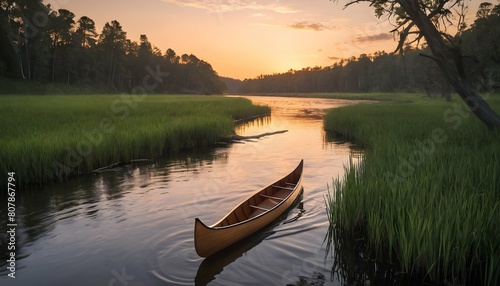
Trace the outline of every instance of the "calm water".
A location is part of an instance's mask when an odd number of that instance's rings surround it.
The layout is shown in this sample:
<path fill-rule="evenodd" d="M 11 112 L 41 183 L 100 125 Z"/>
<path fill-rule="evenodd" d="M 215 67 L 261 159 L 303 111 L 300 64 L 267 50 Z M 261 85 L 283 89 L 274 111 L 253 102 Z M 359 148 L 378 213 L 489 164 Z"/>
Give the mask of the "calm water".
<path fill-rule="evenodd" d="M 0 285 L 207 285 L 283 285 L 301 282 L 317 285 L 342 285 L 331 273 L 333 263 L 330 258 L 325 258 L 324 238 L 328 228 L 324 198 L 333 177 L 342 176 L 349 157 L 359 158 L 359 152 L 349 143 L 331 139 L 323 130 L 322 118 L 325 109 L 351 104 L 346 101 L 319 99 L 299 99 L 264 97 L 251 97 L 254 103 L 272 106 L 272 116 L 238 127 L 237 134 L 250 135 L 289 129 L 288 133 L 263 138 L 255 141 L 212 148 L 178 155 L 148 163 L 135 164 L 97 175 L 82 177 L 67 182 L 47 186 L 41 191 L 25 192 L 18 197 L 18 259 L 16 279 L 7 278 L 4 264 L 0 270 Z M 303 206 L 294 208 L 278 222 L 220 254 L 205 260 L 196 255 L 193 243 L 194 218 L 198 217 L 207 224 L 214 223 L 248 196 L 291 171 L 301 159 L 305 160 Z M 6 218 L 3 207 L 0 222 L 2 252 L 7 249 L 5 232 Z"/>

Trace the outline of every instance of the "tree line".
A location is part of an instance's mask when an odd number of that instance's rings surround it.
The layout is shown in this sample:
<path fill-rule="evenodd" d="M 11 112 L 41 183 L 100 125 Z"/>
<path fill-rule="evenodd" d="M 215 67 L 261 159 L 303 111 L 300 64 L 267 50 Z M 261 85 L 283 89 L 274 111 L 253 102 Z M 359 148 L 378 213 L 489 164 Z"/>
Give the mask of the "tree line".
<path fill-rule="evenodd" d="M 0 0 L 0 76 L 42 82 L 59 83 L 78 86 L 89 86 L 103 89 L 130 92 L 137 86 L 143 86 L 148 76 L 154 76 L 160 73 L 163 77 L 157 81 L 162 84 L 148 85 L 154 87 L 147 90 L 159 93 L 178 93 L 221 94 L 226 87 L 210 64 L 192 54 L 177 55 L 174 50 L 169 49 L 164 53 L 150 42 L 146 35 L 141 35 L 139 42 L 130 40 L 120 23 L 115 20 L 105 24 L 101 33 L 97 32 L 95 22 L 85 15 L 77 20 L 74 13 L 65 9 L 53 10 L 50 5 L 45 5 L 42 0 Z"/>
<path fill-rule="evenodd" d="M 421 54 L 429 54 L 429 49 L 424 45 L 419 48 L 407 45 L 398 53 L 387 53 L 383 51 L 348 58 L 327 67 L 311 67 L 279 73 L 261 75 L 253 79 L 244 79 L 239 91 L 243 93 L 310 93 L 333 92 L 392 92 L 397 91 L 420 92 L 424 91 L 430 96 L 443 96 L 449 99 L 451 91 L 450 85 L 434 62 L 421 56 Z M 489 3 L 482 3 L 476 15 L 476 19 L 470 27 L 461 30 L 454 41 L 458 47 L 449 48 L 452 52 L 454 48 L 461 50 L 459 54 L 462 58 L 459 62 L 463 62 L 466 80 L 481 91 L 491 91 L 500 87 L 500 4 L 495 6 Z"/>

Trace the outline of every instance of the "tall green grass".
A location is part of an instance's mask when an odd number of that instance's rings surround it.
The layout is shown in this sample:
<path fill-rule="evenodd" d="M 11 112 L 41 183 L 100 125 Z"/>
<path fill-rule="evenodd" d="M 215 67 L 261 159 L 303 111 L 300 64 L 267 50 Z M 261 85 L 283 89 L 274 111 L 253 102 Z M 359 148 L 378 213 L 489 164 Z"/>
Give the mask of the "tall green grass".
<path fill-rule="evenodd" d="M 20 185 L 38 184 L 92 171 L 93 169 L 121 161 L 156 157 L 176 150 L 204 146 L 215 143 L 221 138 L 232 133 L 235 119 L 269 113 L 269 107 L 253 106 L 249 100 L 237 98 L 184 96 L 164 96 L 152 95 L 145 97 L 137 97 L 126 95 L 103 95 L 99 96 L 0 96 L 0 103 L 0 159 L 0 173 L 16 172 Z"/>
<path fill-rule="evenodd" d="M 412 277 L 424 277 L 436 282 L 449 281 L 456 283 L 480 283 L 484 285 L 498 285 L 500 281 L 500 130 L 487 130 L 467 109 L 458 98 L 451 103 L 416 98 L 410 103 L 382 103 L 344 107 L 333 110 L 325 117 L 325 129 L 339 132 L 366 146 L 366 152 L 362 163 L 349 165 L 344 179 L 334 182 L 333 192 L 327 199 L 328 214 L 332 226 L 330 236 L 334 237 L 340 233 L 362 233 L 368 247 L 378 258 L 397 263 L 403 272 Z M 489 101 L 496 111 L 500 111 L 500 98 L 491 95 Z"/>

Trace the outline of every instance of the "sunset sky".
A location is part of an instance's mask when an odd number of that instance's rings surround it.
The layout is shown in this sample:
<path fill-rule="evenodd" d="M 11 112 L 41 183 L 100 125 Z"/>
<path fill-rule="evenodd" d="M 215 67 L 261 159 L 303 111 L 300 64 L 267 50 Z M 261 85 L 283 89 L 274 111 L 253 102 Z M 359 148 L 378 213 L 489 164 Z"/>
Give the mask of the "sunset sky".
<path fill-rule="evenodd" d="M 53 9 L 67 9 L 76 14 L 76 20 L 83 16 L 89 17 L 95 21 L 99 34 L 107 21 L 118 20 L 130 39 L 138 42 L 141 34 L 146 34 L 151 42 L 164 52 L 171 47 L 178 55 L 193 54 L 210 63 L 219 75 L 241 79 L 311 66 L 329 66 L 339 59 L 382 50 L 392 52 L 396 45 L 392 35 L 388 33 L 392 26 L 384 19 L 377 19 L 374 15 L 374 10 L 366 4 L 355 5 L 343 10 L 343 5 L 347 1 L 332 2 L 327 0 L 154 0 L 45 0 L 46 4 L 50 3 Z"/>

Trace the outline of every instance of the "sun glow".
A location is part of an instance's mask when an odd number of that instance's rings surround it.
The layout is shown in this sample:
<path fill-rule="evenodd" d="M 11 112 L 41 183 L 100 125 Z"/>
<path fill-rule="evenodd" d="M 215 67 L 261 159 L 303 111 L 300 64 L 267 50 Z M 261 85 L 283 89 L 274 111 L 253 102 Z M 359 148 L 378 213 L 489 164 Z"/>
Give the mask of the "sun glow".
<path fill-rule="evenodd" d="M 373 9 L 367 5 L 354 5 L 343 11 L 343 3 L 336 4 L 326 0 L 314 0 L 310 1 L 292 0 L 284 2 L 257 0 L 222 1 L 216 0 L 205 1 L 197 0 L 147 0 L 138 5 L 136 1 L 126 0 L 116 0 L 102 1 L 97 0 L 75 1 L 47 0 L 54 9 L 67 9 L 75 13 L 77 19 L 84 16 L 94 19 L 99 33 L 106 22 L 117 20 L 121 23 L 129 39 L 137 42 L 141 34 L 146 34 L 151 42 L 163 52 L 170 48 L 180 54 L 193 54 L 211 64 L 219 75 L 241 79 L 306 67 L 327 66 L 333 64 L 335 60 L 383 50 L 390 52 L 397 46 L 394 40 L 388 33 L 392 27 L 387 21 L 375 18 Z"/>

